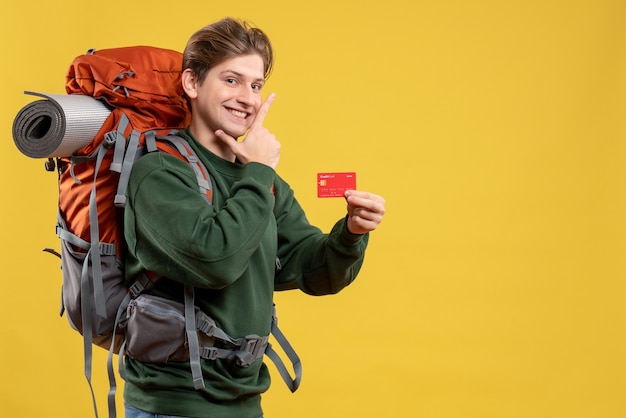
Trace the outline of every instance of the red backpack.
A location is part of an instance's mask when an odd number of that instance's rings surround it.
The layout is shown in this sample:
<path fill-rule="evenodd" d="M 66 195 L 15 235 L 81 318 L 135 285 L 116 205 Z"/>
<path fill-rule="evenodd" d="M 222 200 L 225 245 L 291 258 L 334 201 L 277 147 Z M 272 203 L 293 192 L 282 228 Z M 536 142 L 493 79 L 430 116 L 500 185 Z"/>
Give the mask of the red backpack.
<path fill-rule="evenodd" d="M 57 159 L 59 178 L 59 222 L 58 231 L 63 243 L 62 252 L 64 276 L 88 277 L 83 273 L 83 260 L 88 257 L 93 279 L 92 298 L 86 298 L 79 285 L 81 281 L 64 279 L 63 302 L 70 323 L 96 344 L 109 349 L 117 309 L 128 291 L 120 268 L 124 245 L 121 217 L 123 213 L 126 187 L 133 163 L 141 154 L 159 148 L 168 151 L 156 138 L 187 126 L 189 115 L 180 80 L 182 57 L 178 51 L 142 46 L 92 51 L 75 59 L 66 73 L 66 93 L 90 96 L 105 102 L 112 110 L 93 140 L 70 156 Z"/>

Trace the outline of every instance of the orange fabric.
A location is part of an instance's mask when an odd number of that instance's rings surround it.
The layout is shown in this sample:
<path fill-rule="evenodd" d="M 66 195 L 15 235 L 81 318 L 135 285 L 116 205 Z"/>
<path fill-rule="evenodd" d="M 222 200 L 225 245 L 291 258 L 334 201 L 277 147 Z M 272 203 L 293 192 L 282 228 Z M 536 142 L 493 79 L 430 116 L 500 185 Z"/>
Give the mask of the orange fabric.
<path fill-rule="evenodd" d="M 66 77 L 66 90 L 68 94 L 83 94 L 103 100 L 114 109 L 99 131 L 94 140 L 78 151 L 76 155 L 91 155 L 100 145 L 106 133 L 116 130 L 123 111 L 131 122 L 124 135 L 127 139 L 133 129 L 142 132 L 155 129 L 158 134 L 165 134 L 174 129 L 180 129 L 188 126 L 190 115 L 181 85 L 182 54 L 177 51 L 145 46 L 102 49 L 93 53 L 76 57 L 69 68 Z M 70 172 L 70 158 L 59 160 L 59 207 L 69 230 L 86 241 L 90 242 L 89 200 L 93 185 L 95 162 L 73 164 L 73 178 Z M 110 171 L 113 148 L 106 155 L 98 174 L 97 185 L 97 199 L 100 235 L 100 241 L 117 245 L 119 255 L 122 250 L 121 209 L 114 206 L 114 199 L 117 189 L 119 174 Z M 143 133 L 139 143 L 144 144 Z M 80 184 L 73 179 L 79 179 Z"/>

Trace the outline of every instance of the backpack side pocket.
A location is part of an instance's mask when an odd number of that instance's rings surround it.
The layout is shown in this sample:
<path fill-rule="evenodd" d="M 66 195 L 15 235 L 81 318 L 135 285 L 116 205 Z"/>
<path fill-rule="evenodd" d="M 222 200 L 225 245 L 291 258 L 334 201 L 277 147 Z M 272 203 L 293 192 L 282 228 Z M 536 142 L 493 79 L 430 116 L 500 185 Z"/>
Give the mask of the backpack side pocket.
<path fill-rule="evenodd" d="M 115 255 L 101 255 L 102 277 L 104 292 L 106 296 L 106 317 L 99 316 L 96 312 L 92 312 L 92 331 L 93 343 L 108 349 L 115 323 L 115 319 L 118 308 L 127 293 L 122 270 Z M 63 279 L 62 300 L 64 309 L 70 325 L 83 334 L 82 297 L 81 280 L 87 253 L 83 251 L 77 251 L 67 240 L 61 239 L 61 246 Z M 92 280 L 93 277 L 90 264 L 87 272 L 88 280 Z M 89 298 L 94 301 L 93 284 L 91 282 Z"/>
<path fill-rule="evenodd" d="M 185 343 L 185 327 L 184 308 L 183 304 L 167 299 L 151 295 L 141 295 L 129 302 L 126 329 L 126 354 L 131 358 L 146 363 L 162 363 L 187 361 L 189 357 L 188 349 Z"/>

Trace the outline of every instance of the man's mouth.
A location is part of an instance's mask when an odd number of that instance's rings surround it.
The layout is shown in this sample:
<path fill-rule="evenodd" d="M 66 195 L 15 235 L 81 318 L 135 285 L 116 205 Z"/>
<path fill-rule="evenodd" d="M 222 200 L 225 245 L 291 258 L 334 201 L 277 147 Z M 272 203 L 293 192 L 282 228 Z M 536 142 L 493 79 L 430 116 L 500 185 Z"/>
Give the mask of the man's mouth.
<path fill-rule="evenodd" d="M 244 119 L 248 116 L 248 113 L 246 112 L 241 111 L 234 109 L 230 109 L 229 107 L 228 111 L 235 116 L 239 118 Z"/>

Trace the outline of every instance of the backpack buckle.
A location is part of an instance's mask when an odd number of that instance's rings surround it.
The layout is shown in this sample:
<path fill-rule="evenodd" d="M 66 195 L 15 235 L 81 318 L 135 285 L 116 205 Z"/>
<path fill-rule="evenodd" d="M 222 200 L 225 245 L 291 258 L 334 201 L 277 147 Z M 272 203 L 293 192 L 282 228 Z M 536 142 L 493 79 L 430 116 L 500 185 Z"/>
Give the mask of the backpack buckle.
<path fill-rule="evenodd" d="M 256 360 L 263 356 L 268 342 L 268 336 L 264 337 L 261 337 L 257 335 L 250 335 L 245 337 L 244 347 L 235 353 L 236 364 L 241 367 L 248 367 Z"/>
<path fill-rule="evenodd" d="M 217 329 L 217 326 L 214 320 L 207 315 L 202 312 L 198 312 L 196 315 L 196 326 L 199 331 L 203 332 L 206 336 L 210 337 L 214 336 Z"/>
<path fill-rule="evenodd" d="M 108 149 L 112 147 L 115 143 L 117 138 L 118 132 L 116 131 L 108 131 L 104 136 L 102 143 L 104 147 Z"/>
<path fill-rule="evenodd" d="M 130 287 L 129 285 L 128 291 L 133 299 L 134 298 L 135 298 L 142 294 L 145 289 L 145 288 L 142 283 L 138 280 L 137 279 Z"/>
<path fill-rule="evenodd" d="M 202 346 L 204 347 L 200 347 L 200 357 L 207 360 L 214 360 L 218 359 L 218 349 L 214 347 L 206 347 Z"/>

